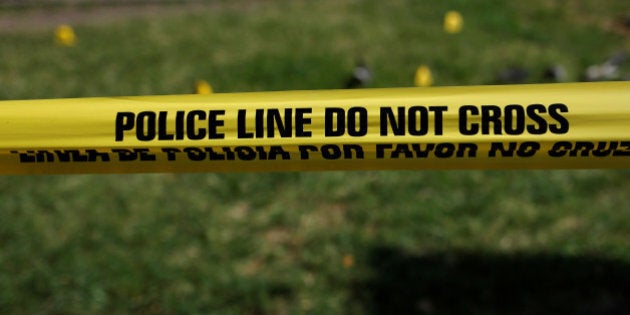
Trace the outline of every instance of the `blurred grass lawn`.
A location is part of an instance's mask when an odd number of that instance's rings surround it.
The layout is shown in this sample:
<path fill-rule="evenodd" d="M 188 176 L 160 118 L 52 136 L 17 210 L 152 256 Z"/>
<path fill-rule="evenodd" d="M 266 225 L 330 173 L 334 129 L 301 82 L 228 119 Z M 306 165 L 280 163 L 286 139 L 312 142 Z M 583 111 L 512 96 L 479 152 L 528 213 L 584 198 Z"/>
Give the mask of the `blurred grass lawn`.
<path fill-rule="evenodd" d="M 0 176 L 0 314 L 214 313 L 219 314 L 357 314 L 386 312 L 389 306 L 365 300 L 378 299 L 375 278 L 388 280 L 373 258 L 384 247 L 418 258 L 440 252 L 448 262 L 464 252 L 486 257 L 558 256 L 570 261 L 595 260 L 585 266 L 598 278 L 606 260 L 620 265 L 621 278 L 609 280 L 627 282 L 630 262 L 630 170 L 458 171 L 104 175 L 60 176 Z M 213 1 L 188 12 L 164 10 L 161 14 L 74 25 L 78 40 L 73 48 L 53 44 L 53 27 L 22 26 L 0 31 L 0 99 L 14 99 L 192 93 L 195 80 L 207 79 L 218 92 L 340 88 L 358 56 L 365 59 L 376 74 L 371 87 L 411 86 L 416 66 L 427 63 L 433 70 L 436 85 L 491 84 L 500 68 L 516 65 L 527 67 L 532 72 L 531 82 L 539 81 L 546 66 L 561 62 L 568 70 L 570 80 L 576 80 L 587 65 L 601 62 L 616 51 L 630 49 L 629 36 L 615 30 L 613 19 L 630 11 L 627 1 L 373 1 L 237 1 Z M 485 300 L 466 299 L 462 296 L 414 295 L 401 302 L 416 305 L 412 312 L 436 314 L 466 310 L 483 313 L 553 313 L 558 309 L 578 313 L 623 309 L 628 284 L 602 288 L 600 300 L 572 303 L 562 300 L 562 292 L 544 290 L 546 280 L 568 271 L 563 279 L 580 279 L 567 264 L 564 271 L 545 264 L 530 270 L 541 283 L 528 289 L 557 297 L 560 305 L 531 302 L 501 305 L 502 290 L 481 293 Z M 465 23 L 462 33 L 449 35 L 442 30 L 442 15 L 453 8 L 461 11 Z M 0 17 L 30 14 L 28 10 L 4 9 Z M 470 284 L 474 289 L 485 290 L 484 284 Z M 591 278 L 572 284 L 588 286 Z M 486 278 L 493 279 L 492 266 Z"/>

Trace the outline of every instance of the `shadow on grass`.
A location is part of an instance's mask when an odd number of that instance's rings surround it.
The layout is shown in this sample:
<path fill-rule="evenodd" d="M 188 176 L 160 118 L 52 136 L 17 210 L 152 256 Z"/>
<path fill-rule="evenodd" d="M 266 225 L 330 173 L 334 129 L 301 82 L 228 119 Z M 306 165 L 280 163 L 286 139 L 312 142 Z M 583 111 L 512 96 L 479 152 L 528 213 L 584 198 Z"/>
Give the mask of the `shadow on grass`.
<path fill-rule="evenodd" d="M 441 252 L 424 255 L 412 255 L 395 248 L 377 248 L 372 251 L 370 258 L 371 278 L 354 286 L 355 298 L 373 314 L 630 314 L 630 263 L 590 256 L 568 256 L 541 254 L 520 254 L 508 255 L 467 252 Z"/>

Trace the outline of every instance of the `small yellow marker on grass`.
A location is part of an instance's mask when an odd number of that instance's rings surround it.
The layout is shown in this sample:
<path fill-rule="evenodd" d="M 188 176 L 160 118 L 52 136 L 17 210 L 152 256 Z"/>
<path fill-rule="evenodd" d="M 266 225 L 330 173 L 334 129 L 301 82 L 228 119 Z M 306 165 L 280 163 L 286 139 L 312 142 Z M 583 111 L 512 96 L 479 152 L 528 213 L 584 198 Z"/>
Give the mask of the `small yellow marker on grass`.
<path fill-rule="evenodd" d="M 423 87 L 427 87 L 432 85 L 433 83 L 433 79 L 431 71 L 428 66 L 424 65 L 422 65 L 417 68 L 415 75 L 414 82 L 415 86 Z"/>
<path fill-rule="evenodd" d="M 76 36 L 73 29 L 68 25 L 62 24 L 64 25 L 59 25 L 55 30 L 54 36 L 56 43 L 57 43 L 64 46 L 74 46 L 76 42 Z"/>
<path fill-rule="evenodd" d="M 461 14 L 457 11 L 450 11 L 445 14 L 444 21 L 444 30 L 448 33 L 452 34 L 459 33 L 461 30 L 463 26 L 463 19 Z"/>
<path fill-rule="evenodd" d="M 195 84 L 195 93 L 198 94 L 212 94 L 213 92 L 213 90 L 211 86 L 207 81 L 203 80 L 198 80 Z"/>

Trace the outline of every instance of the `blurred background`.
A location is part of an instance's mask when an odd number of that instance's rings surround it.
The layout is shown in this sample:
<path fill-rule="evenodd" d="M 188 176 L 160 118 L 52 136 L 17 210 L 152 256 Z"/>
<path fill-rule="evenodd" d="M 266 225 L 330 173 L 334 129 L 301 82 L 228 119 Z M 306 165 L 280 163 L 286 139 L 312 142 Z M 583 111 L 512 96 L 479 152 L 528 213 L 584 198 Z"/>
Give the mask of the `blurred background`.
<path fill-rule="evenodd" d="M 557 170 L 549 171 L 422 171 L 34 176 L 0 176 L 0 314 L 365 314 L 624 314 L 630 312 L 630 170 Z M 190 1 L 0 0 L 0 100 L 21 99 L 343 88 L 501 84 L 614 80 L 629 80 L 630 4 L 627 0 L 433 1 L 403 0 L 384 1 L 334 0 L 306 1 L 236 0 Z"/>

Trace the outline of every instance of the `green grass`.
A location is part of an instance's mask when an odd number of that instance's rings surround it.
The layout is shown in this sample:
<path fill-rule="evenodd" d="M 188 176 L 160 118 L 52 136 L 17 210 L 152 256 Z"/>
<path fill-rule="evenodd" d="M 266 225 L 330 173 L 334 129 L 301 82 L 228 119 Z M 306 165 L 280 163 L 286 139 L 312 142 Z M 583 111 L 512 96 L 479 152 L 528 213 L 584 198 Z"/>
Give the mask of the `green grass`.
<path fill-rule="evenodd" d="M 621 313 L 628 309 L 630 274 L 630 170 L 554 171 L 451 171 L 105 175 L 0 177 L 0 314 L 108 314 L 112 313 L 183 314 L 233 314 L 542 313 Z M 629 9 L 626 1 L 530 1 L 521 3 L 500 1 L 323 1 L 217 2 L 197 11 L 75 25 L 78 41 L 75 47 L 54 46 L 51 28 L 4 30 L 0 33 L 0 99 L 13 99 L 190 93 L 195 79 L 207 79 L 218 92 L 339 88 L 358 56 L 365 58 L 376 74 L 371 87 L 412 86 L 414 69 L 421 64 L 431 65 L 437 85 L 491 84 L 500 68 L 520 64 L 532 70 L 532 83 L 548 64 L 561 63 L 568 68 L 571 80 L 577 80 L 585 66 L 605 60 L 614 51 L 630 49 L 627 35 L 610 31 L 611 20 Z M 450 9 L 460 9 L 466 22 L 462 34 L 446 35 L 441 28 L 442 15 Z M 21 10 L 1 14 L 27 14 Z"/>

